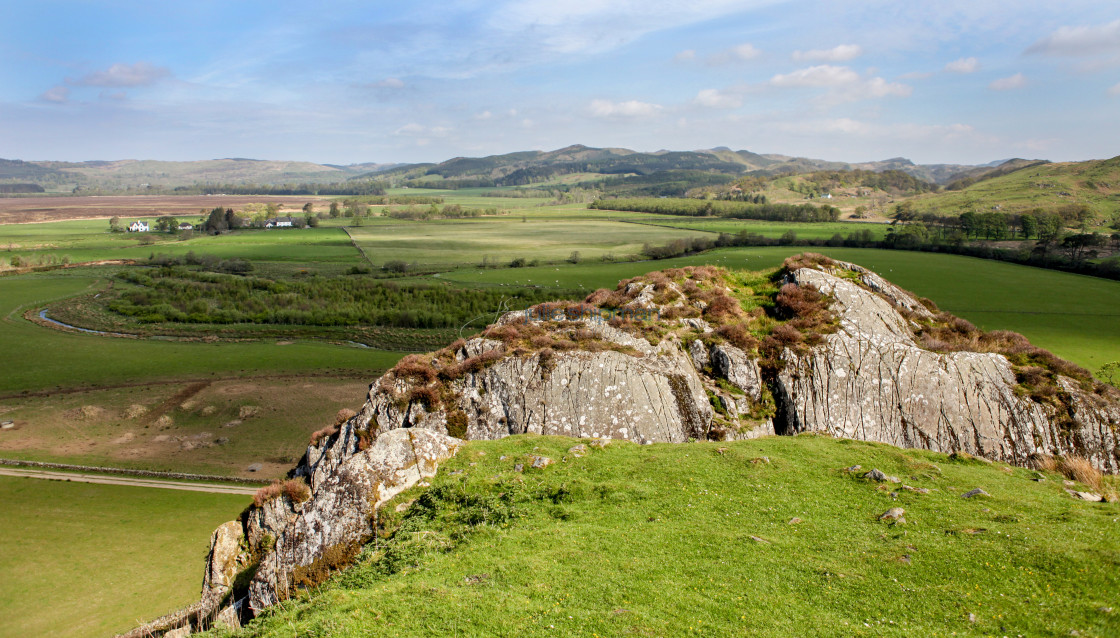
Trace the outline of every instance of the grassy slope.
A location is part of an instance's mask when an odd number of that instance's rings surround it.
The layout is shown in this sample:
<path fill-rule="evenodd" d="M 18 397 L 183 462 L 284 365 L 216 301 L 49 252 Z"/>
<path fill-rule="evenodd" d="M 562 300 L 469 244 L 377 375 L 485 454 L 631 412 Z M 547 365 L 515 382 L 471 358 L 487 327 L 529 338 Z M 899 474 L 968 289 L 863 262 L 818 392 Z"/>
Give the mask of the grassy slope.
<path fill-rule="evenodd" d="M 197 598 L 210 535 L 216 526 L 237 516 L 249 497 L 156 489 L 0 477 L 0 500 L 5 506 L 0 522 L 0 628 L 0 636 L 81 636 L 104 635 L 129 629 L 139 621 L 151 619 Z"/>
<path fill-rule="evenodd" d="M 311 594 L 300 596 L 241 633 L 248 636 L 602 635 L 845 635 L 850 636 L 979 634 L 1022 635 L 1117 635 L 1120 613 L 1098 611 L 1116 605 L 1114 593 L 1120 584 L 1120 534 L 1116 533 L 1118 505 L 1076 502 L 1063 492 L 1059 476 L 1034 484 L 1031 472 L 868 443 L 815 437 L 773 437 L 749 442 L 640 446 L 616 443 L 581 460 L 565 455 L 572 439 L 519 436 L 493 442 L 473 442 L 443 468 L 430 489 L 437 496 L 416 506 L 386 553 L 367 546 L 363 563 Z M 888 491 L 840 470 L 856 463 L 902 477 L 905 483 L 933 490 L 928 496 L 902 490 L 894 501 Z M 519 475 L 512 467 L 532 453 L 548 455 L 558 464 Z M 876 518 L 894 506 L 905 508 L 907 525 L 890 526 Z M 992 497 L 963 500 L 961 493 L 982 486 Z M 418 487 L 385 507 L 420 495 Z M 770 463 L 750 462 L 765 455 Z"/>
<path fill-rule="evenodd" d="M 1028 211 L 1035 208 L 1050 210 L 1069 204 L 1086 204 L 1097 213 L 1108 218 L 1120 213 L 1120 157 L 1112 159 L 1070 163 L 1057 163 L 1027 168 L 1002 176 L 980 182 L 960 191 L 948 191 L 915 199 L 914 204 L 918 210 L 937 210 L 941 212 L 962 212 L 971 209 L 981 212 L 989 211 L 998 204 L 1002 211 L 1010 213 Z"/>
<path fill-rule="evenodd" d="M 934 300 L 940 307 L 972 321 L 985 330 L 1005 329 L 1021 332 L 1037 344 L 1094 371 L 1108 361 L 1120 360 L 1120 282 L 987 260 L 950 255 L 869 249 L 831 248 L 811 248 L 836 258 L 867 266 L 902 287 Z M 600 287 L 614 288 L 618 280 L 654 270 L 685 265 L 712 264 L 733 268 L 755 270 L 779 266 L 786 257 L 806 250 L 802 247 L 726 248 L 699 255 L 662 261 L 609 264 L 588 262 L 577 265 L 488 270 L 466 269 L 439 275 L 441 280 L 474 285 L 489 283 L 497 285 L 538 285 L 591 291 Z"/>
<path fill-rule="evenodd" d="M 160 341 L 110 338 L 80 334 L 70 334 L 37 326 L 21 318 L 21 310 L 53 300 L 74 295 L 97 283 L 97 279 L 84 275 L 53 275 L 48 274 L 0 278 L 0 341 L 3 345 L 6 364 L 4 374 L 0 376 L 0 393 L 91 385 L 102 386 L 118 383 L 261 373 L 342 370 L 374 372 L 394 365 L 401 353 L 301 342 L 283 346 L 270 342 L 248 343 L 180 343 Z"/>

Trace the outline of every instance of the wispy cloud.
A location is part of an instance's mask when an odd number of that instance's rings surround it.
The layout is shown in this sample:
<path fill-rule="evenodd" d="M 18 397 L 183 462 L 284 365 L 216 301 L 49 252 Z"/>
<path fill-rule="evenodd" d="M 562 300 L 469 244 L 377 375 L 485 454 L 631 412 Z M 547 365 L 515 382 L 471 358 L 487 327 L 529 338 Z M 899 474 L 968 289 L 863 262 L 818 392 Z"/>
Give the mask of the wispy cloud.
<path fill-rule="evenodd" d="M 40 94 L 40 99 L 48 102 L 59 103 L 66 103 L 69 99 L 70 89 L 64 86 L 56 86 Z"/>
<path fill-rule="evenodd" d="M 741 91 L 731 90 L 705 89 L 698 92 L 697 96 L 693 99 L 694 104 L 705 107 L 723 109 L 737 108 L 743 105 Z"/>
<path fill-rule="evenodd" d="M 848 61 L 860 56 L 863 52 L 862 48 L 858 45 L 852 44 L 842 44 L 829 49 L 819 49 L 803 51 L 794 51 L 791 58 L 796 61 L 823 62 L 841 62 Z"/>
<path fill-rule="evenodd" d="M 375 83 L 371 86 L 378 88 L 399 89 L 405 87 L 405 83 L 398 78 L 390 77 Z"/>
<path fill-rule="evenodd" d="M 980 69 L 980 64 L 976 57 L 970 57 L 966 58 L 960 58 L 945 65 L 944 70 L 949 72 L 966 74 L 975 72 Z"/>
<path fill-rule="evenodd" d="M 787 88 L 808 87 L 821 87 L 830 89 L 830 93 L 825 97 L 824 104 L 833 104 L 859 100 L 864 98 L 909 97 L 913 88 L 905 84 L 889 82 L 880 77 L 865 77 L 848 67 L 829 65 L 818 65 L 797 70 L 787 74 L 774 75 L 769 82 L 770 86 Z"/>
<path fill-rule="evenodd" d="M 1025 51 L 1030 54 L 1069 56 L 1089 56 L 1112 53 L 1120 53 L 1120 19 L 1102 25 L 1088 26 L 1063 26 L 1048 36 L 1037 41 Z"/>
<path fill-rule="evenodd" d="M 138 62 L 132 65 L 120 63 L 111 65 L 108 69 L 91 73 L 76 80 L 67 79 L 68 83 L 77 85 L 114 88 L 124 88 L 150 85 L 171 75 L 170 70 L 165 67 L 154 66 L 146 62 Z"/>
<path fill-rule="evenodd" d="M 997 91 L 1005 91 L 1018 89 L 1026 86 L 1027 81 L 1025 76 L 1021 72 L 1008 77 L 997 79 L 990 83 L 988 88 Z"/>
<path fill-rule="evenodd" d="M 762 52 L 751 43 L 742 43 L 711 55 L 706 59 L 706 63 L 713 65 L 720 65 L 753 60 L 759 57 Z"/>
<path fill-rule="evenodd" d="M 608 100 L 596 99 L 591 102 L 589 109 L 592 116 L 603 118 L 630 118 L 647 117 L 658 114 L 664 109 L 661 105 L 634 100 L 614 102 Z"/>
<path fill-rule="evenodd" d="M 1107 93 L 1112 96 L 1120 96 L 1120 82 L 1110 88 Z"/>

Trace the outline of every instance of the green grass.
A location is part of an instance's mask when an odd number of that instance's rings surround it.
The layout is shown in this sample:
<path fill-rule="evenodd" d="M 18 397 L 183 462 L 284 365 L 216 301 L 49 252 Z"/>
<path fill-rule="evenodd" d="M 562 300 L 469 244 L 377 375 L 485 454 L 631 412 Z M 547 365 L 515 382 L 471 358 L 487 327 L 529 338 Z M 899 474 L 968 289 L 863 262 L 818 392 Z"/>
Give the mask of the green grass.
<path fill-rule="evenodd" d="M 1022 169 L 1006 175 L 979 182 L 960 191 L 946 191 L 938 194 L 922 196 L 913 200 L 916 209 L 921 211 L 934 210 L 942 212 L 958 213 L 970 210 L 985 212 L 998 205 L 1003 213 L 1022 213 L 1039 207 L 1051 213 L 1055 209 L 1072 204 L 1084 204 L 1107 220 L 1120 213 L 1120 157 L 1105 160 L 1070 163 L 1055 163 Z"/>
<path fill-rule="evenodd" d="M 650 215 L 648 219 L 639 218 L 634 221 L 691 230 L 735 234 L 745 231 L 762 235 L 771 238 L 778 238 L 788 231 L 794 232 L 799 239 L 828 239 L 838 234 L 843 237 L 858 231 L 870 231 L 874 239 L 880 240 L 885 237 L 888 226 L 884 224 L 853 222 L 822 222 L 818 223 L 772 222 L 748 220 L 714 219 L 697 219 L 656 215 Z"/>
<path fill-rule="evenodd" d="M 24 310 L 80 293 L 98 284 L 99 279 L 85 274 L 48 274 L 0 277 L 0 342 L 4 347 L 5 371 L 0 377 L 0 393 L 82 386 L 101 386 L 130 382 L 287 372 L 342 370 L 374 374 L 393 365 L 402 353 L 310 342 L 297 342 L 282 346 L 274 342 L 207 343 L 128 339 L 65 333 L 35 325 L 21 317 Z"/>
<path fill-rule="evenodd" d="M 194 601 L 198 597 L 210 534 L 217 525 L 235 518 L 249 500 L 244 496 L 16 478 L 0 477 L 0 500 L 5 506 L 0 522 L 0 628 L 1 636 L 78 636 L 107 635 L 125 630 Z"/>
<path fill-rule="evenodd" d="M 411 222 L 373 227 L 351 228 L 352 235 L 373 262 L 379 265 L 392 260 L 401 260 L 426 266 L 449 266 L 481 263 L 485 257 L 502 266 L 517 258 L 560 261 L 568 258 L 573 251 L 579 251 L 584 258 L 595 259 L 609 253 L 620 257 L 640 253 L 644 243 L 663 244 L 675 239 L 697 235 L 688 231 L 608 221 L 583 221 L 577 224 L 570 220 L 556 221 L 535 218 L 524 221 L 519 217 L 510 218 Z"/>
<path fill-rule="evenodd" d="M 713 264 L 730 268 L 756 270 L 775 267 L 790 255 L 809 250 L 866 266 L 902 287 L 936 302 L 942 308 L 967 319 L 986 330 L 1010 330 L 1022 333 L 1034 343 L 1094 371 L 1106 362 L 1120 360 L 1120 282 L 970 257 L 916 252 L 844 248 L 765 247 L 717 249 L 708 253 L 669 260 L 607 264 L 599 262 L 514 269 L 463 269 L 438 275 L 439 280 L 465 285 L 489 284 L 514 287 L 528 285 L 591 291 L 600 287 L 613 288 L 619 280 L 655 270 L 686 265 Z"/>
<path fill-rule="evenodd" d="M 1058 476 L 1035 484 L 1031 472 L 868 443 L 815 437 L 774 437 L 748 442 L 642 446 L 616 442 L 579 460 L 566 454 L 571 438 L 520 436 L 489 442 L 472 442 L 441 470 L 426 494 L 418 487 L 387 504 L 385 524 L 398 534 L 365 551 L 361 565 L 279 607 L 240 633 L 244 636 L 484 635 L 503 636 L 732 636 L 848 635 L 852 636 L 1021 635 L 1116 635 L 1120 628 L 1115 592 L 1120 583 L 1120 537 L 1115 530 L 1118 505 L 1077 502 L 1064 493 Z M 929 494 L 899 490 L 898 498 L 840 469 L 855 464 L 878 468 Z M 544 454 L 558 463 L 542 470 L 514 471 L 531 454 Z M 906 524 L 894 526 L 876 519 L 890 507 L 904 507 Z M 964 501 L 960 494 L 980 486 L 992 495 Z M 395 504 L 421 497 L 405 515 L 394 514 Z"/>
<path fill-rule="evenodd" d="M 196 233 L 184 240 L 166 233 L 110 233 L 106 220 L 78 220 L 35 224 L 16 224 L 0 225 L 0 258 L 7 262 L 13 255 L 34 260 L 39 257 L 68 257 L 74 263 L 113 259 L 144 259 L 153 253 L 183 255 L 190 251 L 225 258 L 237 257 L 257 261 L 362 264 L 363 259 L 341 227 L 293 229 L 248 229 L 218 236 Z M 140 243 L 143 238 L 154 238 L 156 243 L 149 245 Z M 142 218 L 154 223 L 156 217 Z"/>

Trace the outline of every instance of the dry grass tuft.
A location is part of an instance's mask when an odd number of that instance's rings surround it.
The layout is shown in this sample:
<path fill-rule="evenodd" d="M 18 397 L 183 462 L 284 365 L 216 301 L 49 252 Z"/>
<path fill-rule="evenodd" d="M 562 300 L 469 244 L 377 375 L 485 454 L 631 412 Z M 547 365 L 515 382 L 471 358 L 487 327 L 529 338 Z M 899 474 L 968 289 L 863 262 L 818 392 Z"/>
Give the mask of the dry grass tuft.
<path fill-rule="evenodd" d="M 1057 461 L 1057 470 L 1069 479 L 1079 482 L 1092 488 L 1096 491 L 1100 491 L 1102 487 L 1102 473 L 1085 458 L 1073 455 L 1060 457 Z"/>

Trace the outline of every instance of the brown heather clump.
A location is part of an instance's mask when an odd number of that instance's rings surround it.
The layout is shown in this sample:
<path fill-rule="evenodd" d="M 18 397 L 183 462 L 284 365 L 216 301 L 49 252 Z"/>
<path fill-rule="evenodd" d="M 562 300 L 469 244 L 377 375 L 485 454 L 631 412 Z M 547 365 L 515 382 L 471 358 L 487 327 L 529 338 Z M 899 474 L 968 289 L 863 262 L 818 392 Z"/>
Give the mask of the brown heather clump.
<path fill-rule="evenodd" d="M 786 259 L 783 263 L 782 267 L 785 271 L 792 272 L 802 268 L 807 268 L 820 269 L 821 266 L 828 267 L 835 265 L 836 261 L 822 254 L 808 252 L 792 256 Z"/>
<path fill-rule="evenodd" d="M 782 345 L 787 347 L 801 342 L 804 338 L 803 334 L 794 327 L 787 324 L 783 324 L 775 327 L 770 335 Z"/>
<path fill-rule="evenodd" d="M 436 409 L 440 404 L 440 398 L 438 393 L 434 387 L 430 386 L 418 386 L 411 389 L 408 396 L 409 403 L 420 403 L 429 411 Z"/>
<path fill-rule="evenodd" d="M 437 375 L 437 371 L 422 355 L 408 355 L 401 359 L 393 369 L 394 377 L 402 379 L 407 378 L 417 380 L 423 383 L 429 383 L 435 379 Z"/>
<path fill-rule="evenodd" d="M 310 441 L 310 445 L 317 445 L 322 440 L 335 435 L 340 431 L 340 427 L 337 423 L 323 428 L 314 432 L 311 436 Z"/>
<path fill-rule="evenodd" d="M 289 479 L 284 481 L 275 481 L 269 485 L 261 488 L 253 495 L 253 502 L 256 507 L 261 507 L 283 495 L 294 503 L 300 503 L 308 500 L 311 496 L 310 488 L 300 479 Z"/>
<path fill-rule="evenodd" d="M 716 330 L 716 334 L 725 339 L 731 344 L 748 353 L 754 351 L 759 347 L 761 342 L 752 335 L 743 323 L 735 323 L 722 326 Z"/>

